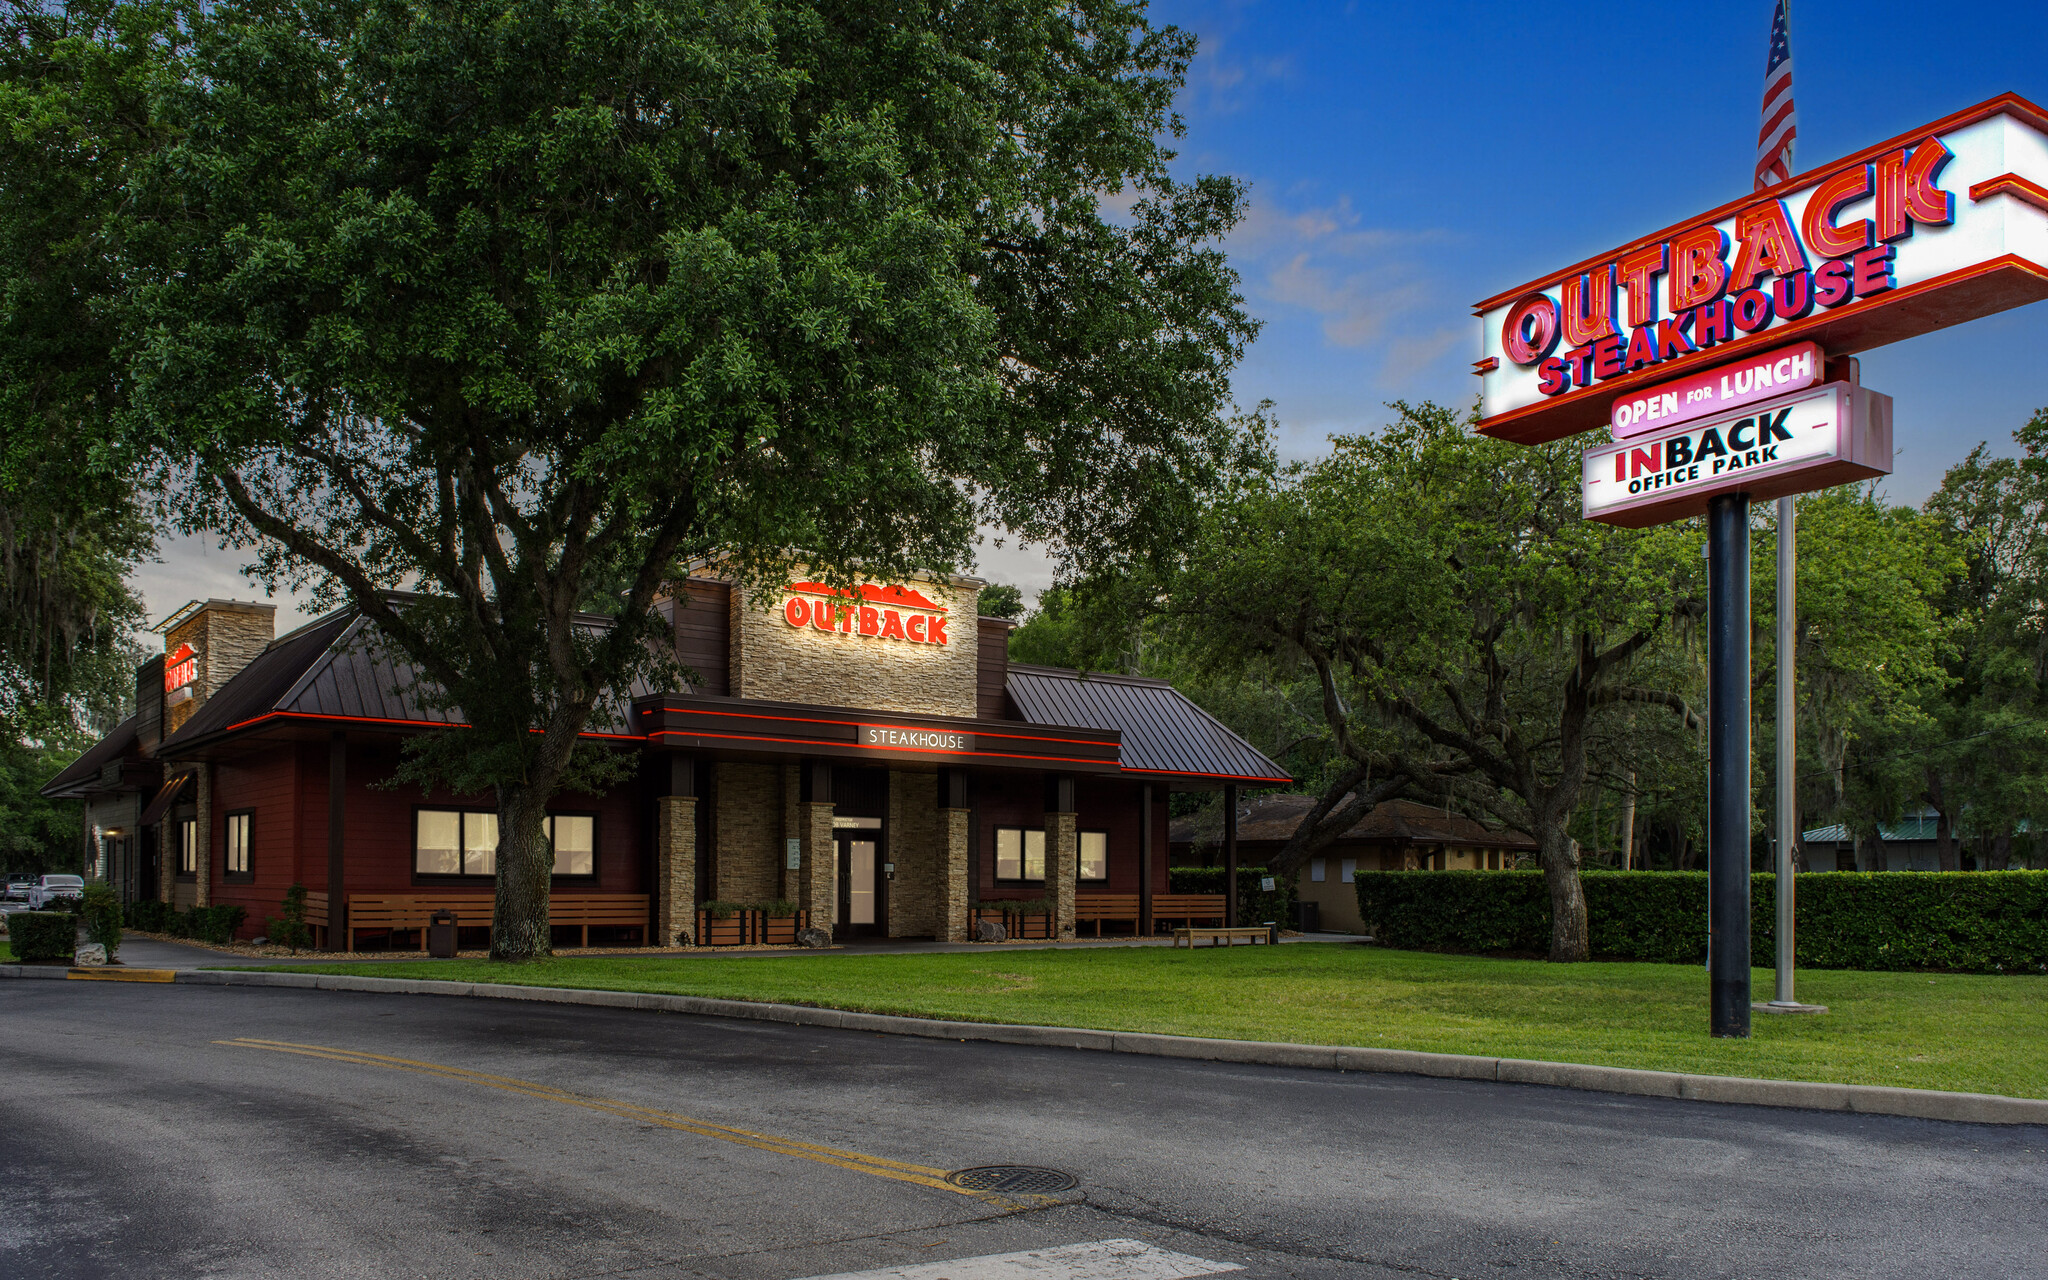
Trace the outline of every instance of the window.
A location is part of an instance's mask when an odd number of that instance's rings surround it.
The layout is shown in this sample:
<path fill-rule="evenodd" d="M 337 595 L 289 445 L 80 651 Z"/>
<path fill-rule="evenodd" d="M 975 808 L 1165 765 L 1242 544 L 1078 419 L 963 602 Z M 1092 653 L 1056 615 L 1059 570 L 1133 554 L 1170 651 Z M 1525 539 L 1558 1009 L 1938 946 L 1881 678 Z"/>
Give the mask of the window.
<path fill-rule="evenodd" d="M 554 856 L 552 874 L 558 876 L 586 876 L 594 874 L 594 816 L 589 814 L 552 814 L 543 819 L 543 830 L 552 847 Z"/>
<path fill-rule="evenodd" d="M 196 876 L 199 849 L 196 818 L 186 818 L 179 822 L 177 871 L 180 876 Z"/>
<path fill-rule="evenodd" d="M 1324 882 L 1326 877 L 1326 860 L 1321 858 L 1311 859 L 1310 868 L 1310 877 L 1312 882 L 1319 883 Z"/>
<path fill-rule="evenodd" d="M 1103 881 L 1108 879 L 1107 860 L 1107 833 L 1103 831 L 1083 831 L 1078 834 L 1078 852 L 1079 856 L 1078 879 L 1086 881 Z"/>
<path fill-rule="evenodd" d="M 498 839 L 498 817 L 494 811 L 421 809 L 416 811 L 415 873 L 425 875 L 489 876 L 495 873 L 495 856 Z"/>
<path fill-rule="evenodd" d="M 1341 859 L 1340 866 L 1340 882 L 1344 884 L 1354 884 L 1358 861 L 1354 858 Z"/>
<path fill-rule="evenodd" d="M 253 827 L 253 811 L 230 812 L 226 817 L 226 836 L 225 873 L 229 878 L 250 878 L 252 874 L 251 851 Z"/>
<path fill-rule="evenodd" d="M 996 849 L 996 879 L 1001 880 L 1045 880 L 1045 831 L 1038 828 L 999 827 L 995 829 Z"/>

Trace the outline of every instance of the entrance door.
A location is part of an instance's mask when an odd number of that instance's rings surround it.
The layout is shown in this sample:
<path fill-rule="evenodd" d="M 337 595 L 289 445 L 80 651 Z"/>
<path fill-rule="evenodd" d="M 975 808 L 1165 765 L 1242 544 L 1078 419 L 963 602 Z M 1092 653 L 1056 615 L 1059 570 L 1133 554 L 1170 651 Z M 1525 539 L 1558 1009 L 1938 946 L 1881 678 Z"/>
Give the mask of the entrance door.
<path fill-rule="evenodd" d="M 838 863 L 839 907 L 834 934 L 843 939 L 886 935 L 886 891 L 881 854 L 881 834 L 878 820 L 853 819 L 862 826 L 843 828 L 835 831 Z"/>

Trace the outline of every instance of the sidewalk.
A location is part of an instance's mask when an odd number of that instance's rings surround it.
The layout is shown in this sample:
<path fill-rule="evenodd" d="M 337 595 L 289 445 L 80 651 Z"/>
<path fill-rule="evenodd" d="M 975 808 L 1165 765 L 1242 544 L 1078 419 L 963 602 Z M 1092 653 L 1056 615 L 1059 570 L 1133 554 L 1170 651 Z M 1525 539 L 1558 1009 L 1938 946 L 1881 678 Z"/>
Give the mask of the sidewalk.
<path fill-rule="evenodd" d="M 781 959 L 840 954 L 855 955 L 883 955 L 970 952 L 983 954 L 1021 950 L 1151 947 L 1172 946 L 1172 938 L 1107 937 L 1051 942 L 1025 942 L 998 944 L 945 943 L 922 940 L 864 940 L 822 949 L 749 950 L 706 948 L 686 952 L 608 953 L 606 959 L 643 960 L 689 960 L 707 958 Z M 298 965 L 369 964 L 409 965 L 428 960 L 417 952 L 362 952 L 349 959 L 233 955 L 203 947 L 125 935 L 118 958 L 128 967 L 179 970 L 227 967 L 267 968 Z M 1281 944 L 1358 942 L 1356 934 L 1317 933 L 1283 938 Z"/>

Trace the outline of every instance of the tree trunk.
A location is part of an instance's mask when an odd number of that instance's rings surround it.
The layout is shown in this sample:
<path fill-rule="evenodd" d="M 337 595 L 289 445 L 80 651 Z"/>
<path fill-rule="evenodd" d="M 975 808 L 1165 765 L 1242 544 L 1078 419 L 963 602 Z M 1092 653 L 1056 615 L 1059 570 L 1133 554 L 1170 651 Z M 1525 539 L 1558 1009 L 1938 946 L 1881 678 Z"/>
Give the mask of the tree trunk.
<path fill-rule="evenodd" d="M 1857 832 L 1855 839 L 1855 857 L 1857 870 L 1863 872 L 1883 872 L 1887 867 L 1885 854 L 1881 840 L 1875 831 Z"/>
<path fill-rule="evenodd" d="M 1945 809 L 1937 809 L 1936 849 L 1938 871 L 1953 872 L 1960 869 L 1959 856 L 1949 815 Z"/>
<path fill-rule="evenodd" d="M 2010 870 L 2012 838 L 2011 833 L 2003 833 L 1991 839 L 1988 853 L 1984 859 L 1984 866 L 1989 870 L 2001 871 Z"/>
<path fill-rule="evenodd" d="M 1636 807 L 1635 772 L 1631 768 L 1626 775 L 1626 790 L 1623 795 L 1619 834 L 1620 854 L 1620 868 L 1625 871 L 1633 869 L 1633 857 Z"/>
<path fill-rule="evenodd" d="M 1539 823 L 1543 870 L 1552 908 L 1553 930 L 1549 959 L 1556 962 L 1583 962 L 1590 956 L 1586 905 L 1580 875 L 1580 852 L 1576 841 L 1568 837 L 1562 821 L 1552 820 Z"/>
<path fill-rule="evenodd" d="M 551 953 L 549 898 L 553 854 L 542 830 L 546 800 L 552 789 L 529 785 L 499 788 L 499 835 L 495 906 L 490 955 L 493 960 L 520 961 L 544 958 Z"/>

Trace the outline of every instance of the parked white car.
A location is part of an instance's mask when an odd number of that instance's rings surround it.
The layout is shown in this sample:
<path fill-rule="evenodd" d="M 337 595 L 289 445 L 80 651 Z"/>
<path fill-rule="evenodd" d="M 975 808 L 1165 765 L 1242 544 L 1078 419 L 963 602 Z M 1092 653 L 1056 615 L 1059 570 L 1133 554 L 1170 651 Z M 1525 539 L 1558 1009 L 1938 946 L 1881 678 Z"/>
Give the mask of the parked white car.
<path fill-rule="evenodd" d="M 29 889 L 28 902 L 31 910 L 40 910 L 59 898 L 82 899 L 84 882 L 82 877 L 76 875 L 56 874 L 47 874 L 40 877 L 36 884 Z"/>

